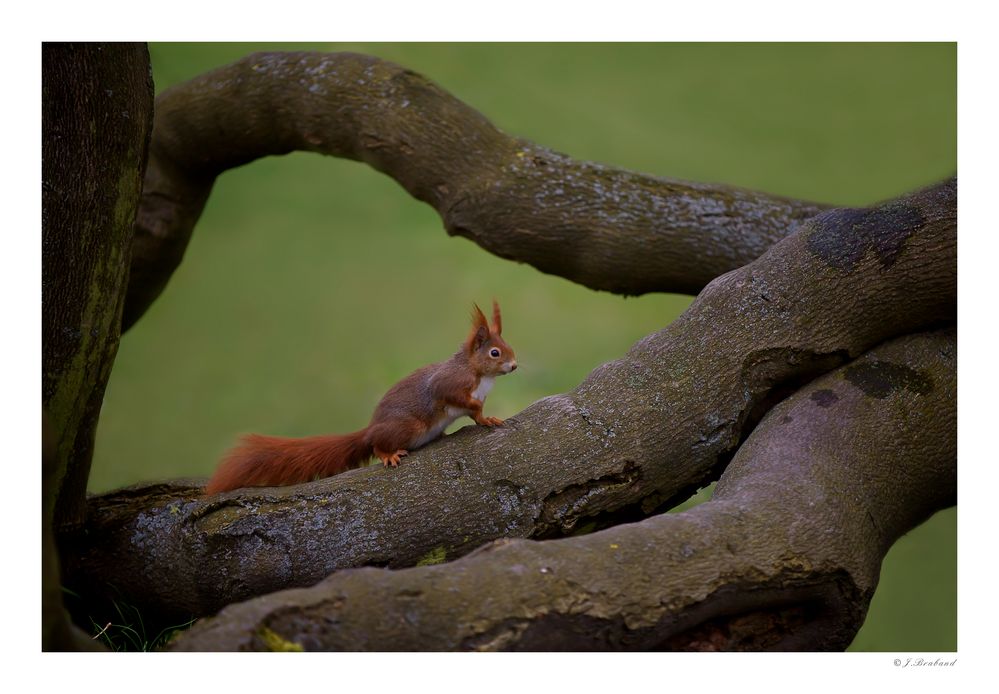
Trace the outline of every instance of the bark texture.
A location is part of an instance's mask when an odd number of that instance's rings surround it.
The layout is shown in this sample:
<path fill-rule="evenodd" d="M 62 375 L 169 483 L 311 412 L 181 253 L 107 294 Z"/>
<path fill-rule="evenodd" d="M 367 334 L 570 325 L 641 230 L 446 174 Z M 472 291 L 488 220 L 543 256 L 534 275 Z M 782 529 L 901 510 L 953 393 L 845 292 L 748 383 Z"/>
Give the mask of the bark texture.
<path fill-rule="evenodd" d="M 956 502 L 956 344 L 953 330 L 897 339 L 814 381 L 772 409 L 741 448 L 720 479 L 713 500 L 680 514 L 667 514 L 576 538 L 545 542 L 501 540 L 451 564 L 398 571 L 362 569 L 339 572 L 312 588 L 281 592 L 226 608 L 218 617 L 201 621 L 173 645 L 176 650 L 273 650 L 276 645 L 307 650 L 777 650 L 846 648 L 860 627 L 877 583 L 882 557 L 898 537 L 937 510 Z"/>
<path fill-rule="evenodd" d="M 458 557 L 497 537 L 552 538 L 645 516 L 664 509 L 716 478 L 757 421 L 778 401 L 810 379 L 839 366 L 888 339 L 956 320 L 956 180 L 952 180 L 872 208 L 833 210 L 815 217 L 752 263 L 713 281 L 677 322 L 635 344 L 624 358 L 601 366 L 573 391 L 541 400 L 494 431 L 464 430 L 415 453 L 399 469 L 367 468 L 299 487 L 245 490 L 203 499 L 195 482 L 129 489 L 92 499 L 89 531 L 73 549 L 69 575 L 79 593 L 100 594 L 109 580 L 134 603 L 175 617 L 211 613 L 229 603 L 288 587 L 311 585 L 338 569 L 362 566 L 399 568 Z M 801 524 L 817 523 L 802 510 Z"/>
<path fill-rule="evenodd" d="M 105 650 L 70 621 L 69 615 L 63 604 L 58 550 L 55 544 L 51 513 L 44 513 L 42 520 L 42 645 L 42 651 Z M 49 419 L 42 413 L 42 508 L 51 507 L 51 500 L 54 496 L 54 483 L 56 470 L 55 443 Z"/>
<path fill-rule="evenodd" d="M 42 299 L 42 402 L 51 422 L 55 446 L 56 527 L 82 523 L 94 435 L 105 388 L 118 345 L 132 239 L 152 120 L 153 95 L 148 51 L 143 44 L 49 44 L 43 44 Z"/>
<path fill-rule="evenodd" d="M 696 293 L 715 277 L 754 260 L 802 220 L 819 213 L 823 206 L 725 186 L 700 184 L 653 177 L 571 158 L 499 131 L 486 118 L 422 76 L 394 64 L 367 55 L 304 53 L 257 53 L 165 91 L 157 99 L 153 140 L 137 226 L 124 326 L 130 327 L 157 297 L 181 259 L 218 174 L 261 157 L 303 150 L 362 161 L 394 178 L 407 192 L 437 209 L 448 233 L 466 236 L 497 256 L 524 262 L 592 288 L 627 294 L 663 291 Z"/>
<path fill-rule="evenodd" d="M 63 606 L 59 561 L 54 534 L 78 529 L 85 521 L 86 493 L 95 432 L 104 391 L 118 346 L 132 235 L 152 121 L 153 94 L 148 51 L 140 44 L 47 44 L 43 44 L 42 107 L 42 342 L 42 650 L 95 650 L 101 648 L 70 623 Z"/>

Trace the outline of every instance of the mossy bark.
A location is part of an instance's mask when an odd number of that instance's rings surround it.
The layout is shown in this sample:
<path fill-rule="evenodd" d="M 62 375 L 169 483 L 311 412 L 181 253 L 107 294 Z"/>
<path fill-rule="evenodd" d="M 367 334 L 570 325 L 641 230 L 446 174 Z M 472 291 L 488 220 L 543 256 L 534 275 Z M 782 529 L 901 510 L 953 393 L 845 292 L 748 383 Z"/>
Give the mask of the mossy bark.
<path fill-rule="evenodd" d="M 148 51 L 143 44 L 49 44 L 43 44 L 42 237 L 42 403 L 51 420 L 56 450 L 56 525 L 82 523 L 94 433 L 107 380 L 117 350 L 129 264 L 131 241 L 142 182 L 152 118 L 153 94 Z"/>
<path fill-rule="evenodd" d="M 177 650 L 269 650 L 274 639 L 308 650 L 828 650 L 845 648 L 859 629 L 874 591 L 884 553 L 901 534 L 956 499 L 956 342 L 953 330 L 896 339 L 814 381 L 772 409 L 740 449 L 723 474 L 711 501 L 679 514 L 666 514 L 580 537 L 544 542 L 501 540 L 451 564 L 392 571 L 368 568 L 338 572 L 312 588 L 280 592 L 226 608 L 216 617 L 201 621 L 172 645 Z"/>
<path fill-rule="evenodd" d="M 804 383 L 888 339 L 956 320 L 956 181 L 952 180 L 867 210 L 834 210 L 815 217 L 752 263 L 713 281 L 678 321 L 636 343 L 624 358 L 601 366 L 573 391 L 541 400 L 493 431 L 466 429 L 413 453 L 399 469 L 365 468 L 295 488 L 249 489 L 203 499 L 195 483 L 129 489 L 91 499 L 91 530 L 75 549 L 70 573 L 80 592 L 100 594 L 109 580 L 134 603 L 178 617 L 213 612 L 226 604 L 283 588 L 311 585 L 336 570 L 360 566 L 407 567 L 440 555 L 452 560 L 497 537 L 550 538 L 573 534 L 583 523 L 602 527 L 661 511 L 718 476 L 757 421 L 778 401 Z"/>
<path fill-rule="evenodd" d="M 392 63 L 353 53 L 257 53 L 165 91 L 157 98 L 155 128 L 136 237 L 125 317 L 126 328 L 135 322 L 163 289 L 180 260 L 218 174 L 261 157 L 301 150 L 362 161 L 394 178 L 407 192 L 437 209 L 448 233 L 466 236 L 489 251 L 594 288 L 624 294 L 664 291 L 696 293 L 713 278 L 754 260 L 801 221 L 823 210 L 823 206 L 740 189 L 659 178 L 574 159 L 499 131 L 486 118 L 422 76 Z"/>
<path fill-rule="evenodd" d="M 50 650 L 89 648 L 93 645 L 65 621 L 53 532 L 71 532 L 84 524 L 86 511 L 86 491 L 96 427 L 104 392 L 118 346 L 133 231 L 152 121 L 153 94 L 148 51 L 143 44 L 47 44 L 43 44 L 42 107 L 42 391 L 44 444 L 42 513 L 43 569 L 43 649 Z"/>

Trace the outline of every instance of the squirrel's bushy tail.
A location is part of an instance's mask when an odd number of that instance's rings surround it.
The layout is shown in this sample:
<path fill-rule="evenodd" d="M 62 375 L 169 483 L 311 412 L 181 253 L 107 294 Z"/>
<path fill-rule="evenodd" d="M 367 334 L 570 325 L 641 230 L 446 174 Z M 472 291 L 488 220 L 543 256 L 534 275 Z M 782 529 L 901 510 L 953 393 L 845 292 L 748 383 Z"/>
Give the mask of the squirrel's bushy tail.
<path fill-rule="evenodd" d="M 250 486 L 276 486 L 297 484 L 336 474 L 357 467 L 372 455 L 371 447 L 365 444 L 366 429 L 346 435 L 325 435 L 300 438 L 277 437 L 252 434 L 243 437 L 238 445 L 227 453 L 204 490 L 207 495 Z"/>

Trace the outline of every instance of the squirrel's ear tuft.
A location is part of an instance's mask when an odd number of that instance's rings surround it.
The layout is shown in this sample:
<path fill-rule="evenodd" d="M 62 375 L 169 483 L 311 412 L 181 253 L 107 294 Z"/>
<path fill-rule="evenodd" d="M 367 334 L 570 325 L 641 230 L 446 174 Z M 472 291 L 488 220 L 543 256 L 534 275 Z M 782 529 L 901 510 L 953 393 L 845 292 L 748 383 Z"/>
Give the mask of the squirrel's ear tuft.
<path fill-rule="evenodd" d="M 493 298 L 493 320 L 492 331 L 497 335 L 501 335 L 502 329 L 502 325 L 500 308 L 497 301 Z"/>
<path fill-rule="evenodd" d="M 473 308 L 471 316 L 473 328 L 477 328 L 480 326 L 484 326 L 488 328 L 488 323 L 485 316 L 477 304 L 473 303 Z"/>
<path fill-rule="evenodd" d="M 490 332 L 487 320 L 480 308 L 475 304 L 473 304 L 472 321 L 472 329 L 465 343 L 466 349 L 470 354 L 477 350 L 488 340 Z"/>

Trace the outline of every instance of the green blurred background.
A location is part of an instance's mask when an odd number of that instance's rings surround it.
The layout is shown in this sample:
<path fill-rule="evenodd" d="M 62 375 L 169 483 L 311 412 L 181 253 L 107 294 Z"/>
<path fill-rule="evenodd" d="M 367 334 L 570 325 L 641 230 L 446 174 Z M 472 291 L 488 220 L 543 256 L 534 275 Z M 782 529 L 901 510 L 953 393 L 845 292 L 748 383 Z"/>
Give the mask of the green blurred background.
<path fill-rule="evenodd" d="M 490 255 L 463 239 L 447 237 L 435 212 L 410 198 L 391 180 L 359 163 L 299 153 L 257 161 L 220 176 L 183 262 L 160 299 L 123 339 L 106 395 L 90 485 L 95 493 L 139 481 L 210 474 L 221 453 L 244 431 L 296 436 L 361 428 L 385 389 L 416 367 L 448 357 L 465 335 L 469 304 L 501 300 L 506 337 L 517 351 L 521 369 L 496 384 L 486 413 L 508 418 L 538 398 L 572 388 L 596 365 L 619 356 L 636 340 L 675 319 L 691 298 L 665 294 L 626 299 L 592 291 Z M 956 172 L 956 44 L 208 44 L 151 44 L 150 50 L 157 91 L 258 50 L 348 50 L 373 54 L 423 73 L 484 114 L 502 129 L 573 156 L 663 176 L 732 184 L 794 197 L 845 205 L 868 204 L 933 182 Z M 884 562 L 881 583 L 853 650 L 946 651 L 956 649 L 956 511 L 941 512 L 897 543 Z"/>

